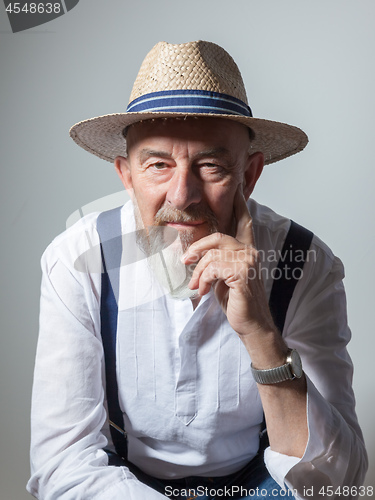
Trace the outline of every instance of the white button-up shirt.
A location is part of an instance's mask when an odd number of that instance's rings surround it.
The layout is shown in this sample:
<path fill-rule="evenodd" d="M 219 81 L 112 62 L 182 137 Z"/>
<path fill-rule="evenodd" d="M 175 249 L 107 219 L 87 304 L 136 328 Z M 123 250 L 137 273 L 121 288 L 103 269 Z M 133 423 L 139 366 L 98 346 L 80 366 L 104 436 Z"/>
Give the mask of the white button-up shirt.
<path fill-rule="evenodd" d="M 240 339 L 232 329 L 212 292 L 203 297 L 194 311 L 190 300 L 173 300 L 155 280 L 145 259 L 121 265 L 117 343 L 117 374 L 120 402 L 128 435 L 128 458 L 145 472 L 160 478 L 179 478 L 193 475 L 210 476 L 226 475 L 238 470 L 255 456 L 259 443 L 259 435 L 263 414 L 260 397 L 250 369 L 251 359 Z M 33 393 L 32 418 L 32 476 L 28 484 L 28 490 L 40 499 L 156 499 L 164 497 L 141 483 L 124 467 L 107 467 L 107 455 L 101 449 L 107 445 L 107 424 L 103 351 L 100 333 L 101 256 L 96 225 L 97 214 L 90 214 L 53 241 L 42 258 L 43 271 L 40 328 Z M 297 498 L 303 498 L 304 491 L 313 487 L 360 484 L 366 468 L 366 456 L 354 409 L 354 398 L 351 387 L 352 365 L 346 349 L 350 334 L 347 324 L 342 264 L 318 238 L 314 238 L 307 261 L 288 310 L 283 336 L 289 347 L 298 349 L 307 376 L 309 441 L 302 459 L 281 455 L 268 448 L 265 454 L 266 466 L 276 481 L 299 491 Z M 267 296 L 271 292 L 272 278 L 289 225 L 288 220 L 251 200 L 249 207 L 253 218 L 256 242 L 263 258 L 263 274 Z M 124 234 L 136 231 L 131 202 L 122 208 L 122 230 Z"/>

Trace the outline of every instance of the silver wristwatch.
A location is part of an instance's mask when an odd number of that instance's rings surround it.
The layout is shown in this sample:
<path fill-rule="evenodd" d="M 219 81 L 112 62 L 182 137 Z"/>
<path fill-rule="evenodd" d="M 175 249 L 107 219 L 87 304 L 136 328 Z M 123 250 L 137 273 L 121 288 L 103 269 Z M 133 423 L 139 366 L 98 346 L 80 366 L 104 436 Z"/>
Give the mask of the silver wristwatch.
<path fill-rule="evenodd" d="M 288 349 L 286 361 L 284 365 L 275 368 L 260 370 L 256 369 L 251 365 L 252 374 L 256 382 L 260 384 L 273 384 L 282 382 L 288 380 L 292 380 L 296 378 L 300 378 L 303 372 L 301 359 L 298 353 L 295 349 Z"/>

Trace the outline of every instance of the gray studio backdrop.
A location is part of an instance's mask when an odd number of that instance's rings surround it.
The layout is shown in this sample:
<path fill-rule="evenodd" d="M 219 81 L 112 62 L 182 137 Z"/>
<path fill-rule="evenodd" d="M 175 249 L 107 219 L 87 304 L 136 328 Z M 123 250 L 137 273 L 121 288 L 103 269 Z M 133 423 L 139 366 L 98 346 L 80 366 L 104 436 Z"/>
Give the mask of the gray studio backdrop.
<path fill-rule="evenodd" d="M 37 335 L 40 272 L 39 259 L 44 249 L 57 234 L 65 229 L 68 218 L 80 208 L 120 190 L 121 186 L 111 165 L 79 149 L 68 136 L 68 130 L 75 122 L 98 115 L 125 110 L 133 81 L 144 56 L 155 43 L 161 40 L 177 43 L 204 38 L 222 45 L 232 54 L 242 71 L 254 115 L 301 126 L 309 135 L 310 143 L 303 153 L 266 168 L 254 195 L 257 200 L 307 226 L 322 238 L 345 263 L 350 325 L 354 335 L 349 349 L 355 364 L 354 384 L 357 397 L 357 409 L 368 446 L 371 464 L 366 484 L 375 485 L 374 396 L 374 237 L 374 92 L 375 4 L 373 0 L 237 0 L 141 1 L 127 0 L 81 0 L 71 11 L 46 24 L 13 34 L 2 2 L 0 6 L 1 130 L 1 351 L 0 375 L 1 395 L 0 500 L 19 500 L 30 498 L 24 489 L 29 473 L 28 457 L 30 396 Z"/>

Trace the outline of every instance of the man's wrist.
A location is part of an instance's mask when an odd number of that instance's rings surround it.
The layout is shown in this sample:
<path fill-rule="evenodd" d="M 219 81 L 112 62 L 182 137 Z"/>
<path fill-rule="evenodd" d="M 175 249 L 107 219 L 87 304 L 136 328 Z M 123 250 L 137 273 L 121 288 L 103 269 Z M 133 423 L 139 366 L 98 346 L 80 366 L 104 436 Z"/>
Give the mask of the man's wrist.
<path fill-rule="evenodd" d="M 284 363 L 275 367 L 268 369 L 258 369 L 254 367 L 253 362 L 251 365 L 252 373 L 255 381 L 259 384 L 274 384 L 301 378 L 303 374 L 301 359 L 298 352 L 294 349 L 289 349 Z"/>
<path fill-rule="evenodd" d="M 245 346 L 249 354 L 253 366 L 257 369 L 270 369 L 284 364 L 288 353 L 288 347 L 287 347 L 278 331 L 270 331 L 268 332 L 264 332 L 260 335 L 244 336 L 241 339 Z"/>

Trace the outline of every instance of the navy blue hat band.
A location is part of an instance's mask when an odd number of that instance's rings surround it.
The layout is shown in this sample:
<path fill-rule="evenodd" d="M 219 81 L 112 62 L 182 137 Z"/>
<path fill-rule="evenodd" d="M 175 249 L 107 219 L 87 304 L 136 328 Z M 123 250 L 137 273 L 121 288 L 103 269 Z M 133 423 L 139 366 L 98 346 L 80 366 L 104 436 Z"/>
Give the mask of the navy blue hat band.
<path fill-rule="evenodd" d="M 184 89 L 186 90 L 174 90 L 155 92 L 146 94 L 132 101 L 127 108 L 127 112 L 165 112 L 195 114 L 209 113 L 220 114 L 239 115 L 241 116 L 252 117 L 252 113 L 250 107 L 241 100 L 229 95 L 210 91 Z"/>

